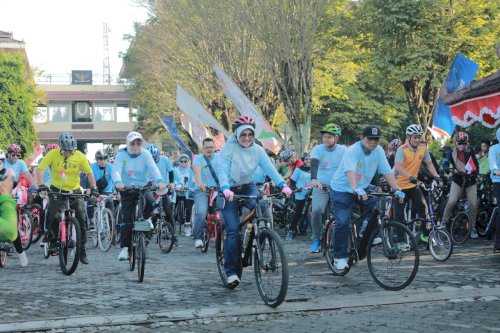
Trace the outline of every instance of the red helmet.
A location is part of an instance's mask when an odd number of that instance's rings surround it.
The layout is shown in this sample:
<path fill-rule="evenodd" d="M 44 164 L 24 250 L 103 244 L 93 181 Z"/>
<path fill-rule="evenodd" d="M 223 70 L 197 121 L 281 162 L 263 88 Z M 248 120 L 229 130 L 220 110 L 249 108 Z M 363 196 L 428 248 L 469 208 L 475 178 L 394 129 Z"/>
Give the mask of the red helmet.
<path fill-rule="evenodd" d="M 235 132 L 238 127 L 242 125 L 251 125 L 255 130 L 255 122 L 252 117 L 246 116 L 238 116 L 233 122 L 232 127 L 232 131 Z"/>
<path fill-rule="evenodd" d="M 10 144 L 7 149 L 8 153 L 20 153 L 21 151 L 21 147 L 16 144 Z"/>
<path fill-rule="evenodd" d="M 467 133 L 463 132 L 457 132 L 454 136 L 455 142 L 458 144 L 466 144 L 468 141 L 468 137 Z"/>

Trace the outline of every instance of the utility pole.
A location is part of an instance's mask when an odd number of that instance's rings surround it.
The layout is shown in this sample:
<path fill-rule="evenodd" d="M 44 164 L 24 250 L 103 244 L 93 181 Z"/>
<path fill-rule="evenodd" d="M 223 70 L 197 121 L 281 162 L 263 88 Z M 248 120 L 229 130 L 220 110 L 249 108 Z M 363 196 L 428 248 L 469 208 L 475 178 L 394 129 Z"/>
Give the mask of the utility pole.
<path fill-rule="evenodd" d="M 107 84 L 110 85 L 111 83 L 110 65 L 109 56 L 108 38 L 108 34 L 111 30 L 108 28 L 107 23 L 103 23 L 103 84 Z"/>

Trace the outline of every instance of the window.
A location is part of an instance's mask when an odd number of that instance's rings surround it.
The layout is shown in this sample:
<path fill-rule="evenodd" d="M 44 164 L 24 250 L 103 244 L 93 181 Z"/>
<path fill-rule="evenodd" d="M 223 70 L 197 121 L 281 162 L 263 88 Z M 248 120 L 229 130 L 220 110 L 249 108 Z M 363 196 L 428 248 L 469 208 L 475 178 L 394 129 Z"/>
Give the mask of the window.
<path fill-rule="evenodd" d="M 36 123 L 46 123 L 48 118 L 47 110 L 48 110 L 47 106 L 42 106 L 44 105 L 36 107 L 36 113 L 33 120 Z"/>
<path fill-rule="evenodd" d="M 130 112 L 128 103 L 118 103 L 117 106 L 117 122 L 130 122 L 130 117 L 129 112 Z"/>
<path fill-rule="evenodd" d="M 92 110 L 90 104 L 90 102 L 86 101 L 75 101 L 72 105 L 72 118 L 73 122 L 91 122 L 92 120 Z"/>
<path fill-rule="evenodd" d="M 115 121 L 113 104 L 110 103 L 112 102 L 94 102 L 94 121 L 97 122 L 106 122 L 111 121 L 111 122 Z"/>
<path fill-rule="evenodd" d="M 48 108 L 49 117 L 49 121 L 52 122 L 65 122 L 69 121 L 69 109 L 68 105 L 64 104 L 50 104 Z"/>

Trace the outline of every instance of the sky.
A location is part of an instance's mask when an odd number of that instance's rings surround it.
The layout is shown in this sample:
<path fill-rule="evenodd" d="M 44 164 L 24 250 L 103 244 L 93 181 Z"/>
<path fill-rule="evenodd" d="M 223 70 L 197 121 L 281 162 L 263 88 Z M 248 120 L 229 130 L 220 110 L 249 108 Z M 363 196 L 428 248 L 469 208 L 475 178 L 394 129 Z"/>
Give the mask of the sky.
<path fill-rule="evenodd" d="M 94 84 L 102 83 L 104 53 L 103 48 L 103 22 L 108 24 L 108 45 L 111 77 L 114 83 L 120 71 L 122 62 L 118 54 L 127 50 L 130 42 L 122 40 L 124 34 L 134 34 L 134 22 L 143 23 L 147 18 L 147 11 L 132 0 L 0 0 L 0 30 L 13 33 L 13 39 L 24 41 L 30 65 L 44 71 L 44 73 L 59 76 L 70 74 L 72 70 L 92 70 L 95 77 Z M 96 82 L 97 74 L 102 82 Z"/>

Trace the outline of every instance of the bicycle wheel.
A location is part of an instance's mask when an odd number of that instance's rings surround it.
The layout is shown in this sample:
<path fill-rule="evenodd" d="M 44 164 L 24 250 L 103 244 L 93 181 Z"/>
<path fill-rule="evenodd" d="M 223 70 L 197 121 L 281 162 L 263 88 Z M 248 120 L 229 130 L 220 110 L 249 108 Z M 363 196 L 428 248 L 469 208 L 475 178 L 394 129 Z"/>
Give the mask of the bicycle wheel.
<path fill-rule="evenodd" d="M 483 209 L 478 213 L 476 221 L 476 228 L 479 236 L 483 237 L 487 235 L 487 227 L 489 220 L 490 215 L 487 209 Z"/>
<path fill-rule="evenodd" d="M 230 288 L 230 286 L 227 282 L 227 275 L 224 266 L 225 261 L 224 258 L 224 242 L 226 238 L 226 234 L 224 224 L 219 222 L 216 226 L 216 236 L 215 245 L 216 259 L 218 271 L 222 282 L 225 287 Z M 237 276 L 241 279 L 243 267 L 241 257 L 239 255 L 237 271 Z"/>
<path fill-rule="evenodd" d="M 66 221 L 62 222 L 65 224 L 60 227 L 59 233 L 60 237 L 59 242 L 59 261 L 62 272 L 66 275 L 71 275 L 76 269 L 78 265 L 81 252 L 81 232 L 80 227 L 76 219 L 72 217 L 68 217 Z M 65 232 L 62 232 L 61 227 L 66 228 Z M 64 238 L 60 238 L 64 236 Z"/>
<path fill-rule="evenodd" d="M 3 243 L 0 243 L 0 268 L 1 268 L 5 267 L 7 260 L 8 253 L 7 252 L 9 244 L 5 242 L 1 242 Z"/>
<path fill-rule="evenodd" d="M 136 251 L 137 237 L 133 232 L 132 236 L 132 240 L 129 249 L 129 263 L 130 271 L 132 271 L 135 269 Z"/>
<path fill-rule="evenodd" d="M 159 228 L 158 235 L 157 233 L 159 247 L 163 254 L 164 253 L 169 253 L 171 250 L 173 246 L 174 242 L 174 231 L 173 227 L 171 223 L 162 219 L 157 221 Z"/>
<path fill-rule="evenodd" d="M 260 295 L 265 304 L 271 307 L 278 307 L 284 300 L 287 293 L 289 278 L 288 263 L 284 251 L 283 245 L 279 236 L 274 230 L 268 229 L 263 229 L 259 235 L 259 241 L 257 242 L 259 249 L 256 248 L 254 252 L 254 269 L 257 286 Z"/>
<path fill-rule="evenodd" d="M 201 239 L 203 243 L 203 245 L 201 248 L 201 252 L 205 253 L 206 252 L 207 252 L 209 245 L 209 232 L 206 223 L 204 224 L 202 231 L 202 235 Z"/>
<path fill-rule="evenodd" d="M 32 226 L 33 232 L 32 243 L 34 243 L 38 242 L 42 235 L 42 230 L 40 222 L 40 214 L 41 208 L 37 205 L 33 205 L 31 209 L 32 219 Z"/>
<path fill-rule="evenodd" d="M 450 235 L 448 231 L 444 229 L 434 229 L 430 234 L 428 240 L 429 249 L 431 253 L 432 257 L 438 261 L 444 261 L 448 259 L 451 255 L 453 250 L 453 242 Z"/>
<path fill-rule="evenodd" d="M 101 213 L 101 219 L 99 220 L 95 218 L 99 215 L 96 214 L 94 219 L 97 229 L 97 234 L 98 244 L 101 251 L 106 252 L 109 250 L 112 244 L 112 232 L 111 227 L 113 224 L 113 215 L 110 209 L 106 208 L 102 208 Z"/>
<path fill-rule="evenodd" d="M 369 271 L 372 277 L 378 285 L 387 290 L 401 290 L 410 284 L 413 280 L 418 270 L 419 262 L 419 250 L 417 242 L 411 231 L 403 225 L 397 222 L 384 222 L 384 227 L 381 234 L 377 230 L 371 234 L 368 244 L 367 260 Z M 382 243 L 375 245 L 374 241 L 377 236 L 382 236 Z"/>
<path fill-rule="evenodd" d="M 450 228 L 450 232 L 452 239 L 455 244 L 462 244 L 466 242 L 470 235 L 471 231 L 471 222 L 468 216 L 465 212 L 459 212 L 453 220 Z"/>
<path fill-rule="evenodd" d="M 146 260 L 146 254 L 145 235 L 141 232 L 138 236 L 138 238 L 136 250 L 137 266 L 138 276 L 138 281 L 143 283 Z"/>
<path fill-rule="evenodd" d="M 18 227 L 19 234 L 23 250 L 26 251 L 30 246 L 32 242 L 33 237 L 32 218 L 32 213 L 25 209 L 22 209 L 19 216 Z"/>
<path fill-rule="evenodd" d="M 333 254 L 334 250 L 333 235 L 333 231 L 335 224 L 335 220 L 331 219 L 333 220 L 328 221 L 323 229 L 322 236 L 322 246 L 326 260 L 330 269 L 334 275 L 339 276 L 344 276 L 349 272 L 350 266 L 342 271 L 336 270 L 334 264 L 334 258 Z"/>
<path fill-rule="evenodd" d="M 178 204 L 178 217 L 177 221 L 179 222 L 179 228 L 178 233 L 180 236 L 182 227 L 185 223 L 185 216 L 186 218 L 184 202 L 183 200 L 180 200 Z"/>
<path fill-rule="evenodd" d="M 115 210 L 114 219 L 113 218 L 112 237 L 113 237 L 112 241 L 114 245 L 118 245 L 120 244 L 121 234 L 121 228 L 119 224 L 120 221 L 122 221 L 122 217 L 121 204 L 119 204 Z"/>

